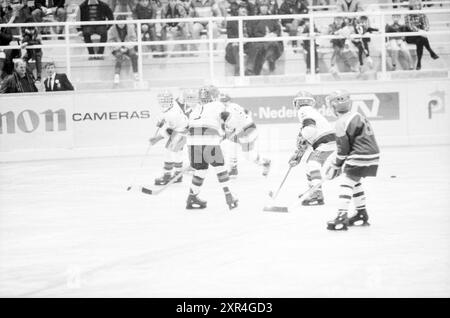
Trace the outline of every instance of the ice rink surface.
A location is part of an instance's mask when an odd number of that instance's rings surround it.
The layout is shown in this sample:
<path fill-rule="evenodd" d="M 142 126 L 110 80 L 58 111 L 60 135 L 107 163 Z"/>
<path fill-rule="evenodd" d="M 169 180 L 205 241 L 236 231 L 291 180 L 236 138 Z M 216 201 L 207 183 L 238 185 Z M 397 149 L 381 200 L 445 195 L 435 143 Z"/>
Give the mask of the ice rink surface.
<path fill-rule="evenodd" d="M 332 181 L 325 185 L 326 205 L 321 207 L 297 207 L 286 213 L 262 212 L 269 190 L 276 188 L 286 170 L 288 153 L 277 154 L 269 179 L 264 179 L 257 168 L 241 159 L 239 168 L 240 175 L 230 186 L 241 202 L 238 209 L 229 212 L 215 176 L 211 170 L 200 196 L 208 201 L 207 210 L 190 212 L 184 209 L 191 176 L 186 174 L 183 183 L 174 185 L 156 197 L 126 190 L 142 158 L 134 157 L 42 161 L 0 164 L 0 296 L 49 297 L 364 297 L 450 297 L 450 146 L 413 148 L 382 148 L 382 160 L 378 178 L 366 179 L 363 184 L 367 195 L 371 227 L 353 228 L 346 232 L 331 232 L 326 230 L 326 222 L 335 217 L 339 181 Z M 279 204 L 290 203 L 307 188 L 300 165 L 290 177 L 280 197 Z M 162 156 L 150 156 L 139 176 L 138 183 L 148 185 L 161 173 Z"/>

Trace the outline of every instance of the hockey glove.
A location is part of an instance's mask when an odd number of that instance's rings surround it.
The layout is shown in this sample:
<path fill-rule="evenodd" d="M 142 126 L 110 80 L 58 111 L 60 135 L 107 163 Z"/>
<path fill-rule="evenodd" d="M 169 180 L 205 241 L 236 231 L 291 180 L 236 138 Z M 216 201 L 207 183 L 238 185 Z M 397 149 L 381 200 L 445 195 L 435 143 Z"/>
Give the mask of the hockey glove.
<path fill-rule="evenodd" d="M 341 174 L 342 170 L 342 168 L 340 165 L 339 168 L 336 164 L 332 163 L 327 169 L 325 174 L 327 179 L 330 180 L 331 180 L 337 177 Z"/>
<path fill-rule="evenodd" d="M 166 131 L 166 132 L 169 136 L 173 134 L 172 133 L 175 131 L 171 128 L 167 128 Z"/>
<path fill-rule="evenodd" d="M 288 162 L 291 167 L 293 167 L 297 166 L 300 162 L 305 152 L 303 149 L 298 149 L 290 159 L 289 162 Z"/>
<path fill-rule="evenodd" d="M 165 121 L 166 120 L 163 119 L 159 120 L 156 124 L 157 128 L 159 128 L 163 127 L 163 126 L 165 122 Z"/>

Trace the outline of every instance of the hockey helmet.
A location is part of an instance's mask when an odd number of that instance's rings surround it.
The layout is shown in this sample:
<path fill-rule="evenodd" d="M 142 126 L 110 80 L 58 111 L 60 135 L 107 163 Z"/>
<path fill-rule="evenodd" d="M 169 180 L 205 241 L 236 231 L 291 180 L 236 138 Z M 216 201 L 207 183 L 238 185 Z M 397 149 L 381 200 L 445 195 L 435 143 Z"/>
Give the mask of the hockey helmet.
<path fill-rule="evenodd" d="M 198 95 L 196 90 L 194 89 L 187 89 L 183 91 L 182 96 L 184 101 L 188 106 L 193 107 L 194 105 L 198 103 Z"/>
<path fill-rule="evenodd" d="M 161 108 L 163 112 L 165 112 L 169 110 L 173 105 L 173 94 L 169 91 L 163 91 L 159 93 L 157 97 L 159 105 Z"/>
<path fill-rule="evenodd" d="M 342 114 L 346 113 L 350 111 L 352 107 L 352 102 L 350 96 L 350 95 L 347 91 L 343 90 L 338 90 L 333 92 L 327 97 L 327 101 L 334 111 L 335 114 Z"/>
<path fill-rule="evenodd" d="M 225 103 L 229 102 L 231 101 L 231 97 L 228 94 L 224 93 L 220 93 L 219 97 L 219 101 Z"/>
<path fill-rule="evenodd" d="M 293 106 L 295 109 L 299 109 L 304 106 L 309 106 L 314 107 L 316 104 L 316 102 L 313 95 L 309 92 L 305 91 L 299 91 L 294 98 L 293 102 Z"/>
<path fill-rule="evenodd" d="M 210 90 L 210 87 L 206 86 L 199 88 L 199 90 L 198 95 L 200 103 L 204 104 L 209 103 L 213 101 Z"/>

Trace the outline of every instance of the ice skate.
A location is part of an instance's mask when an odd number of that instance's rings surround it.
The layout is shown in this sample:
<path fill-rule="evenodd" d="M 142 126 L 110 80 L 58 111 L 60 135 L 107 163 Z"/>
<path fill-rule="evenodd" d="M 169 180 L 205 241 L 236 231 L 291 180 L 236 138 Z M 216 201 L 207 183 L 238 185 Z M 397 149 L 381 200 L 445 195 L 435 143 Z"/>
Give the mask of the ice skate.
<path fill-rule="evenodd" d="M 173 178 L 177 179 L 173 182 L 175 183 L 182 183 L 183 177 L 183 173 L 181 171 L 177 171 L 177 173 L 176 171 L 172 178 Z"/>
<path fill-rule="evenodd" d="M 323 205 L 324 203 L 324 199 L 322 190 L 319 189 L 319 190 L 314 191 L 310 196 L 302 201 L 302 205 L 305 206 L 310 206 Z M 301 196 L 298 197 L 301 198 Z"/>
<path fill-rule="evenodd" d="M 231 179 L 232 178 L 236 178 L 238 174 L 238 172 L 237 165 L 233 165 L 233 167 L 232 165 L 228 173 Z"/>
<path fill-rule="evenodd" d="M 364 209 L 362 210 L 358 210 L 356 214 L 348 219 L 348 225 L 351 226 L 368 226 L 370 225 L 368 221 L 369 217 L 366 210 Z"/>
<path fill-rule="evenodd" d="M 164 173 L 164 175 L 162 177 L 155 179 L 155 185 L 166 185 L 171 179 L 171 173 Z"/>
<path fill-rule="evenodd" d="M 207 202 L 202 200 L 199 197 L 198 199 L 198 195 L 192 193 L 192 191 L 191 190 L 187 200 L 186 210 L 187 209 L 203 209 L 207 207 Z"/>
<path fill-rule="evenodd" d="M 238 205 L 238 200 L 235 198 L 234 198 L 232 194 L 228 192 L 228 193 L 225 194 L 226 202 L 230 210 L 231 210 L 237 207 Z"/>
<path fill-rule="evenodd" d="M 262 175 L 265 177 L 267 176 L 270 170 L 271 166 L 271 160 L 267 159 L 264 159 L 262 166 L 263 166 L 263 171 Z"/>
<path fill-rule="evenodd" d="M 349 223 L 348 225 L 349 220 L 346 212 L 342 213 L 341 211 L 336 218 L 337 219 L 327 222 L 327 229 L 329 230 L 333 230 L 337 231 L 342 230 L 347 230 Z"/>

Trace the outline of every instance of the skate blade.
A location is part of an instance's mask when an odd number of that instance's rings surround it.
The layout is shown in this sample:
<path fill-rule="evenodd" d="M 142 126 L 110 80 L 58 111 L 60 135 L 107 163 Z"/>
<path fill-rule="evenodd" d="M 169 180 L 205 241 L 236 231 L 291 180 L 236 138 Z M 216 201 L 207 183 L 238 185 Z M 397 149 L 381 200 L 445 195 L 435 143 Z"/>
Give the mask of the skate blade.
<path fill-rule="evenodd" d="M 341 227 L 337 227 L 336 225 L 332 224 L 328 224 L 327 229 L 331 231 L 347 231 L 348 229 L 349 228 L 345 225 L 343 224 L 339 224 L 343 226 Z"/>
<path fill-rule="evenodd" d="M 358 227 L 363 227 L 370 226 L 370 223 L 368 222 L 364 222 L 360 224 L 358 223 L 350 224 L 347 226 Z"/>
<path fill-rule="evenodd" d="M 264 213 L 265 212 L 280 212 L 284 213 L 288 212 L 288 207 L 272 206 L 267 206 L 263 208 Z"/>

